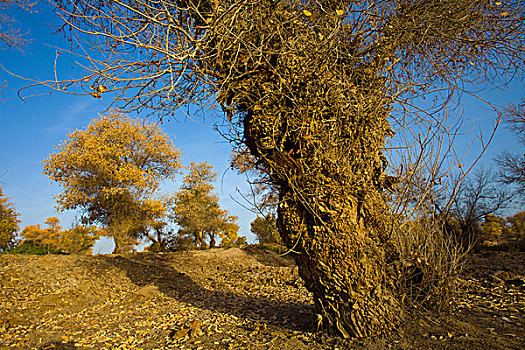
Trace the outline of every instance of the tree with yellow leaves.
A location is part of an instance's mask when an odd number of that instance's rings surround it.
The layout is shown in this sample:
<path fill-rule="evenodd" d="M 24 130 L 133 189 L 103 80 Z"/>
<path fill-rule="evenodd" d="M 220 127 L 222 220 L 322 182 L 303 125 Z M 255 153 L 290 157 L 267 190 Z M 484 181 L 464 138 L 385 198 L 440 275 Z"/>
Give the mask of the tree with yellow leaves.
<path fill-rule="evenodd" d="M 182 105 L 221 106 L 234 143 L 245 145 L 278 191 L 277 227 L 285 245 L 291 250 L 307 289 L 312 293 L 320 329 L 346 337 L 368 337 L 398 330 L 419 300 L 408 298 L 398 282 L 403 272 L 402 249 L 392 232 L 404 232 L 398 218 L 413 214 L 424 218 L 433 202 L 432 189 L 448 172 L 439 168 L 463 167 L 453 146 L 461 120 L 450 117 L 461 95 L 483 98 L 478 93 L 480 87 L 492 88 L 523 75 L 525 52 L 525 2 L 481 0 L 371 1 L 309 0 L 305 1 L 113 0 L 55 0 L 57 11 L 65 23 L 63 32 L 82 43 L 86 55 L 83 74 L 60 81 L 56 78 L 42 83 L 58 91 L 75 84 L 84 88 L 83 92 L 99 99 L 101 92 L 127 111 L 151 110 L 160 117 L 170 118 Z M 401 182 L 395 197 L 405 196 L 403 184 L 413 182 L 414 174 L 426 172 L 420 193 L 412 194 L 394 214 L 389 204 L 395 182 Z M 422 262 L 418 264 L 426 279 L 434 271 Z M 405 168 L 397 167 L 398 150 L 406 161 Z M 429 289 L 429 298 L 441 293 L 442 289 Z M 419 203 L 416 209 L 411 209 L 412 197 Z M 408 283 L 418 289 L 417 278 Z"/>
<path fill-rule="evenodd" d="M 216 179 L 217 173 L 213 171 L 212 165 L 206 162 L 200 163 L 196 163 L 192 162 L 188 174 L 185 176 L 181 190 L 174 195 L 173 201 L 172 218 L 180 227 L 178 234 L 183 241 L 185 237 L 192 237 L 195 247 L 203 249 L 209 246 L 211 248 L 215 247 L 218 238 L 229 240 L 234 242 L 238 239 L 237 235 L 239 227 L 236 222 L 238 217 L 229 215 L 228 211 L 220 208 L 218 197 L 212 191 L 214 187 L 213 183 Z"/>
<path fill-rule="evenodd" d="M 19 228 L 18 224 L 20 223 L 18 218 L 19 214 L 15 210 L 13 204 L 9 202 L 9 198 L 5 196 L 1 187 L 0 189 L 0 252 L 13 248 L 16 243 L 16 234 Z"/>
<path fill-rule="evenodd" d="M 80 224 L 69 229 L 61 232 L 60 239 L 60 249 L 64 252 L 72 254 L 92 254 L 92 250 L 96 240 L 100 238 L 101 234 L 100 230 L 95 226 L 85 226 Z"/>
<path fill-rule="evenodd" d="M 100 233 L 96 226 L 91 226 L 77 225 L 67 230 L 62 230 L 58 217 L 50 217 L 45 220 L 46 228 L 42 228 L 40 224 L 26 226 L 20 235 L 25 239 L 20 251 L 28 251 L 22 247 L 25 244 L 34 247 L 39 247 L 31 251 L 35 252 L 41 252 L 46 254 L 53 253 L 61 253 L 90 254 L 95 241 L 100 238 Z"/>
<path fill-rule="evenodd" d="M 174 178 L 181 167 L 181 154 L 168 137 L 157 125 L 115 113 L 94 119 L 85 130 L 79 130 L 69 133 L 65 141 L 57 147 L 55 152 L 44 161 L 44 174 L 64 188 L 56 198 L 58 210 L 67 210 L 82 209 L 82 222 L 103 225 L 106 229 L 107 235 L 113 238 L 115 243 L 114 253 L 124 252 L 130 248 L 146 223 L 164 211 L 164 205 L 154 197 L 159 189 L 161 180 Z"/>
<path fill-rule="evenodd" d="M 62 230 L 59 219 L 56 217 L 48 217 L 44 222 L 47 226 L 47 228 L 42 228 L 40 224 L 34 225 L 30 225 L 25 227 L 21 234 L 25 241 L 29 241 L 36 245 L 44 248 L 47 253 L 60 250 L 60 238 Z"/>
<path fill-rule="evenodd" d="M 485 216 L 484 221 L 480 226 L 484 236 L 488 238 L 492 238 L 501 236 L 504 232 L 506 227 L 505 224 L 505 218 L 497 216 L 493 214 L 489 214 Z"/>
<path fill-rule="evenodd" d="M 508 218 L 507 217 L 506 222 L 511 226 L 507 228 L 509 232 L 512 235 L 520 237 L 525 237 L 525 211 L 521 211 Z"/>

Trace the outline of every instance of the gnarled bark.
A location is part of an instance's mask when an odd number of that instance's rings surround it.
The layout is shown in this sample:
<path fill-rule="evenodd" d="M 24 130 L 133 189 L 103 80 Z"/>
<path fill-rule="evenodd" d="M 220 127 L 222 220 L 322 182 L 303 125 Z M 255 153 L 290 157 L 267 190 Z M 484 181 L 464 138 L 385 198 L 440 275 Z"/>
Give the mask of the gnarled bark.
<path fill-rule="evenodd" d="M 244 120 L 246 142 L 252 153 L 264 160 L 271 173 L 272 179 L 280 188 L 280 201 L 278 211 L 278 229 L 285 243 L 291 250 L 307 287 L 314 295 L 317 311 L 322 316 L 322 327 L 332 333 L 340 334 L 346 337 L 362 337 L 380 333 L 394 326 L 399 318 L 402 309 L 393 294 L 394 282 L 387 272 L 387 262 L 395 257 L 395 250 L 388 240 L 391 222 L 382 192 L 385 162 L 381 154 L 388 125 L 377 129 L 371 128 L 370 124 L 386 124 L 385 115 L 348 116 L 348 120 L 356 120 L 358 116 L 361 124 L 349 123 L 352 130 L 361 129 L 363 133 L 351 139 L 328 144 L 326 138 L 332 131 L 321 128 L 312 128 L 312 132 L 290 133 L 290 128 L 282 128 L 279 138 L 292 140 L 282 143 L 289 147 L 281 150 L 267 146 L 263 140 L 276 139 L 276 123 L 267 123 L 273 117 L 250 112 Z M 311 142 L 313 133 L 322 142 Z M 322 118 L 317 125 L 324 124 Z"/>
<path fill-rule="evenodd" d="M 217 40 L 210 54 L 218 57 L 213 67 L 221 87 L 218 100 L 227 111 L 233 110 L 241 115 L 245 143 L 269 175 L 274 185 L 279 189 L 278 229 L 287 247 L 292 250 L 307 287 L 312 293 L 325 330 L 348 337 L 361 337 L 378 334 L 392 327 L 399 319 L 401 308 L 393 293 L 394 285 L 393 277 L 387 271 L 387 262 L 395 256 L 395 250 L 388 240 L 390 219 L 383 195 L 386 161 L 382 153 L 387 135 L 391 132 L 387 119 L 389 112 L 389 100 L 384 80 L 378 73 L 380 62 L 366 62 L 354 52 L 354 42 L 341 40 L 334 34 L 330 40 L 293 16 L 284 3 L 258 3 L 250 15 L 267 17 L 276 27 L 244 28 L 265 24 L 237 17 L 234 27 L 217 28 Z M 322 18 L 325 27 L 337 33 L 341 24 L 337 16 Z M 256 56 L 257 47 L 268 56 Z"/>

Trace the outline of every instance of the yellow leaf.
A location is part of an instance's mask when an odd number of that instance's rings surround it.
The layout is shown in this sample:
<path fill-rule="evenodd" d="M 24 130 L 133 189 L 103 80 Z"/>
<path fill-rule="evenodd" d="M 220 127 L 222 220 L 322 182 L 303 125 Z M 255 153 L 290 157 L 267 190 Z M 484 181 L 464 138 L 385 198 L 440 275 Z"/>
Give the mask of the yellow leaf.
<path fill-rule="evenodd" d="M 99 85 L 97 88 L 97 92 L 102 93 L 106 92 L 107 90 L 107 88 L 103 85 Z"/>
<path fill-rule="evenodd" d="M 336 14 L 339 16 L 343 15 L 345 11 L 343 10 L 336 10 Z"/>
<path fill-rule="evenodd" d="M 303 9 L 303 14 L 308 17 L 313 15 L 312 14 L 312 13 L 305 9 L 304 11 Z"/>
<path fill-rule="evenodd" d="M 501 15 L 503 17 L 507 16 L 510 14 L 507 12 L 502 12 Z"/>
<path fill-rule="evenodd" d="M 499 2 L 495 2 L 496 7 L 497 6 L 500 6 L 502 3 L 498 1 Z"/>
<path fill-rule="evenodd" d="M 101 99 L 102 97 L 97 93 L 95 93 L 91 92 L 90 94 L 95 98 Z"/>

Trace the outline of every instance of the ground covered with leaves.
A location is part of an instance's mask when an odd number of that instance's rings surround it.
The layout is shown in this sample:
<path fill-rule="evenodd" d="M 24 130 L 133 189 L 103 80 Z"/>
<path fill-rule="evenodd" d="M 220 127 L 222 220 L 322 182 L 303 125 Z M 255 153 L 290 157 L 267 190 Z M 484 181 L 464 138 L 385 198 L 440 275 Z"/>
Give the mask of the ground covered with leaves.
<path fill-rule="evenodd" d="M 312 300 L 297 274 L 297 268 L 291 261 L 266 250 L 249 247 L 243 250 L 234 248 L 164 254 L 138 253 L 125 255 L 57 256 L 0 255 L 0 348 L 33 349 L 360 349 L 523 349 L 525 342 L 525 253 L 492 252 L 474 255 L 469 259 L 459 284 L 460 296 L 452 315 L 438 319 L 429 317 L 415 321 L 409 321 L 390 337 L 364 340 L 345 340 L 316 334 Z"/>

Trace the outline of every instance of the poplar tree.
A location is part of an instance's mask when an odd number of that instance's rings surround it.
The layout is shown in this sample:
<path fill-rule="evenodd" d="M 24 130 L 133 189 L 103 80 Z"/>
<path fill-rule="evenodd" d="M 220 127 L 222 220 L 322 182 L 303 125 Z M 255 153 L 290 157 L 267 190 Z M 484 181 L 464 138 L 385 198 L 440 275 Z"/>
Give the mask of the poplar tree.
<path fill-rule="evenodd" d="M 8 197 L 4 195 L 2 188 L 0 188 L 0 252 L 13 248 L 16 243 L 16 237 L 19 227 L 20 220 L 18 219 L 19 213 L 17 213 L 14 207 L 13 203 L 10 202 Z"/>
<path fill-rule="evenodd" d="M 227 210 L 220 208 L 218 196 L 212 192 L 214 188 L 213 183 L 216 181 L 217 173 L 213 171 L 212 165 L 206 162 L 200 163 L 196 163 L 192 162 L 188 173 L 185 177 L 180 191 L 174 195 L 172 213 L 172 217 L 175 222 L 180 228 L 177 234 L 182 238 L 186 236 L 191 236 L 196 247 L 202 249 L 207 247 L 212 248 L 216 247 L 218 238 L 236 240 L 239 227 L 236 222 L 238 218 L 229 214 Z"/>
<path fill-rule="evenodd" d="M 174 178 L 181 167 L 179 151 L 157 125 L 118 114 L 112 114 L 94 119 L 85 130 L 77 130 L 69 133 L 65 141 L 56 147 L 56 151 L 43 161 L 44 167 L 43 173 L 64 188 L 56 197 L 57 209 L 62 210 L 81 209 L 83 223 L 100 224 L 106 228 L 107 235 L 113 238 L 115 243 L 114 253 L 120 253 L 129 250 L 141 234 L 140 230 L 155 217 L 161 217 L 165 210 L 163 203 L 155 197 L 162 180 Z"/>

